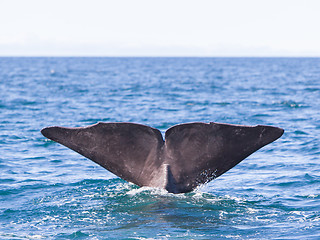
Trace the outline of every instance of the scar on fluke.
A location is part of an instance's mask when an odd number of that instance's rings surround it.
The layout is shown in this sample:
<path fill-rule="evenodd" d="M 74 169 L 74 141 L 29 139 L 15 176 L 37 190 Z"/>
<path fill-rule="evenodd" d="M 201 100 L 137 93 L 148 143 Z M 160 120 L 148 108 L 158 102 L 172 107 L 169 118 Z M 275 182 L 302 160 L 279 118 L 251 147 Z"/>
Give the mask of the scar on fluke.
<path fill-rule="evenodd" d="M 48 127 L 40 130 L 44 136 L 69 148 L 92 160 L 106 169 L 127 181 L 134 183 L 139 186 L 146 186 L 166 189 L 170 193 L 184 193 L 192 191 L 198 186 L 208 182 L 229 170 L 257 150 L 281 137 L 284 130 L 277 127 L 260 125 L 256 126 L 247 126 L 217 123 L 204 123 L 198 122 L 175 125 L 166 131 L 164 140 L 159 130 L 148 126 L 134 123 L 105 123 L 101 122 L 90 126 L 74 128 L 60 127 Z"/>

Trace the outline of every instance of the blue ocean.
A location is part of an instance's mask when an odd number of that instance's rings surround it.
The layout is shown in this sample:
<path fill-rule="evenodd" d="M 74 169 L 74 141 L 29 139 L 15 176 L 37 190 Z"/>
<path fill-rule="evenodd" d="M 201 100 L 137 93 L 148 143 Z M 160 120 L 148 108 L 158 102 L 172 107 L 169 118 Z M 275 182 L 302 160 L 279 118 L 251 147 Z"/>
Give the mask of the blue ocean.
<path fill-rule="evenodd" d="M 120 58 L 88 57 L 69 58 L 33 57 L 2 57 L 0 64 L 0 239 L 320 239 L 320 58 Z M 257 151 L 226 173 L 192 192 L 181 194 L 172 194 L 163 190 L 137 186 L 121 179 L 93 162 L 65 147 L 42 136 L 39 130 L 48 126 L 76 127 L 90 125 L 98 122 L 134 122 L 157 128 L 163 133 L 170 127 L 176 124 L 192 122 L 215 122 L 246 125 L 269 125 L 283 128 L 285 132 L 281 138 Z"/>

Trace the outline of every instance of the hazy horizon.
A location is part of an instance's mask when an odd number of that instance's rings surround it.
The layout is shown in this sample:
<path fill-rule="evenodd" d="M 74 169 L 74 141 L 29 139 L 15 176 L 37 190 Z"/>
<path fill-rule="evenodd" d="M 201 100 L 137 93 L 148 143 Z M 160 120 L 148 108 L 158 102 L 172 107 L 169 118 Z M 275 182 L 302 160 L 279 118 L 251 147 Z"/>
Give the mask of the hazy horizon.
<path fill-rule="evenodd" d="M 201 0 L 197 1 L 184 0 L 164 1 L 131 0 L 108 1 L 97 0 L 87 1 L 80 1 L 70 0 L 66 2 L 59 0 L 52 2 L 37 0 L 24 1 L 20 0 L 0 1 L 0 56 L 48 56 L 129 57 L 320 57 L 320 31 L 318 31 L 320 2 L 315 0 L 281 0 L 260 1 L 248 0 L 238 1 L 234 0 L 218 1 Z"/>

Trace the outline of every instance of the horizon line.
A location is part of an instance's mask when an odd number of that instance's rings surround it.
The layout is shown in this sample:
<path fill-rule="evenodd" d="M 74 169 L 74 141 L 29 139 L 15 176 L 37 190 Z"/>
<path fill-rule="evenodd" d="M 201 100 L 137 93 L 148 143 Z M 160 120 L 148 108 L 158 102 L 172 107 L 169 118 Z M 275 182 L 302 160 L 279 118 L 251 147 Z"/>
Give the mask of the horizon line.
<path fill-rule="evenodd" d="M 187 55 L 183 56 L 175 55 L 170 56 L 170 55 L 166 56 L 148 55 L 142 56 L 144 55 L 90 55 L 0 55 L 0 58 L 45 58 L 43 57 L 52 58 L 105 58 L 320 58 L 320 55 L 316 56 L 312 55 L 308 56 L 309 55 L 273 55 L 275 56 L 269 55 L 263 55 L 259 56 L 253 55 L 245 55 L 241 56 L 235 55 L 234 56 L 230 55 L 231 56 L 225 55 L 226 56 L 218 55 L 214 56 L 214 55 L 210 56 L 204 55 Z"/>

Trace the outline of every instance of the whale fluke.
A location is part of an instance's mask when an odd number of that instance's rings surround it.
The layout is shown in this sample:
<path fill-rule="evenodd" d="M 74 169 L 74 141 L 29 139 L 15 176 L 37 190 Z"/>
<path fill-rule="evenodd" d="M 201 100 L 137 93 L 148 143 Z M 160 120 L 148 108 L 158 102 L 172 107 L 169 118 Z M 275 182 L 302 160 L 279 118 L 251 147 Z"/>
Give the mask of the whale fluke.
<path fill-rule="evenodd" d="M 101 122 L 90 126 L 77 128 L 57 127 L 48 127 L 40 130 L 44 136 L 73 150 L 90 159 L 125 180 L 141 186 L 146 186 L 162 188 L 172 193 L 184 193 L 192 191 L 198 186 L 208 182 L 226 172 L 254 152 L 282 136 L 284 129 L 270 126 L 247 126 L 217 123 L 189 123 L 176 125 L 166 130 L 164 142 L 160 130 L 148 126 L 132 123 L 105 123 Z"/>

